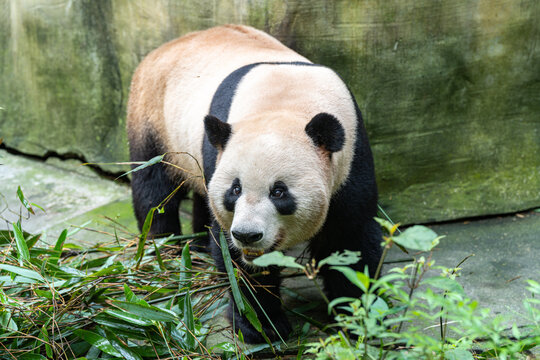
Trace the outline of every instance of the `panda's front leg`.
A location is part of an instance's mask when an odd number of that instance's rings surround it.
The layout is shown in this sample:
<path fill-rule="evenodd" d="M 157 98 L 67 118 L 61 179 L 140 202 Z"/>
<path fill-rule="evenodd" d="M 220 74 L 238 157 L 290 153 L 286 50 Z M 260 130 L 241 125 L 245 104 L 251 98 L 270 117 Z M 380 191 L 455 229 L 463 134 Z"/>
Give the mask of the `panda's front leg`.
<path fill-rule="evenodd" d="M 253 286 L 248 289 L 243 282 L 239 282 L 240 289 L 255 311 L 259 320 L 262 325 L 262 329 L 270 341 L 275 341 L 281 338 L 285 340 L 291 332 L 291 326 L 282 308 L 279 288 L 281 281 L 279 268 L 275 267 L 266 268 L 264 272 L 259 268 L 247 265 L 242 258 L 240 250 L 230 244 L 228 240 L 230 254 L 232 259 L 238 266 L 243 273 L 249 275 L 249 283 Z M 253 327 L 248 319 L 240 313 L 231 294 L 228 312 L 228 319 L 234 327 L 236 334 L 240 328 L 246 343 L 264 343 L 265 341 L 262 335 Z M 214 224 L 212 228 L 212 236 L 210 240 L 211 252 L 219 271 L 226 272 L 224 261 L 221 248 L 219 244 L 219 234 L 220 230 L 219 225 Z"/>

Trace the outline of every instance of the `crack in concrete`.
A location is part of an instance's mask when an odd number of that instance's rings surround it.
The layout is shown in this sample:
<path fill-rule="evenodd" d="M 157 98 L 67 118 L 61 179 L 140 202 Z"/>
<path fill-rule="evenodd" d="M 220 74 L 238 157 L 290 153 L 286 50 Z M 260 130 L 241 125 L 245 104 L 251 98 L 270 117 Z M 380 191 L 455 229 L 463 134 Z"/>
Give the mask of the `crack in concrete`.
<path fill-rule="evenodd" d="M 107 171 L 94 164 L 89 163 L 84 156 L 74 153 L 68 152 L 62 154 L 52 150 L 47 150 L 44 155 L 39 155 L 23 152 L 15 148 L 10 147 L 3 141 L 0 145 L 0 149 L 4 150 L 10 154 L 24 157 L 42 162 L 46 162 L 50 158 L 55 158 L 63 161 L 66 160 L 75 160 L 79 161 L 86 166 L 94 171 L 99 176 L 102 178 L 126 184 L 130 184 L 130 179 L 126 176 L 121 176 L 126 172 L 115 172 Z"/>

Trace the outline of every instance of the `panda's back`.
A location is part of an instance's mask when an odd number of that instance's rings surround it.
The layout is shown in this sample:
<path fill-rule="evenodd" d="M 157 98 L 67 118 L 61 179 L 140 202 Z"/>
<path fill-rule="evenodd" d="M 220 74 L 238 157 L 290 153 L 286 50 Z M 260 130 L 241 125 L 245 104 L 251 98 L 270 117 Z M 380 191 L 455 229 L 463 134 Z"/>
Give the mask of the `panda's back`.
<path fill-rule="evenodd" d="M 322 111 L 335 112 L 345 108 L 346 114 L 336 114 L 341 121 L 345 118 L 345 126 L 349 148 L 354 140 L 354 108 L 349 95 L 348 106 L 343 107 L 343 96 L 348 97 L 348 91 L 339 78 L 331 70 L 317 66 L 302 66 L 301 64 L 313 65 L 307 59 L 288 48 L 272 37 L 251 27 L 235 25 L 227 25 L 190 34 L 165 44 L 148 55 L 139 66 L 133 78 L 128 109 L 128 126 L 131 142 L 137 131 L 141 133 L 150 128 L 156 132 L 166 151 L 188 153 L 192 156 L 177 154 L 170 157 L 183 168 L 182 172 L 191 174 L 189 182 L 201 194 L 204 190 L 204 183 L 200 176 L 203 158 L 204 117 L 209 113 L 212 101 L 220 84 L 234 71 L 250 64 L 265 63 L 284 64 L 280 65 L 262 64 L 249 70 L 249 74 L 237 79 L 240 83 L 232 94 L 230 112 L 227 121 L 233 123 L 255 111 L 291 109 L 295 111 L 304 111 L 308 117 Z M 350 159 L 338 158 L 333 161 L 349 163 Z M 311 90 L 318 92 L 319 96 L 305 95 Z M 324 92 L 329 96 L 320 96 Z"/>

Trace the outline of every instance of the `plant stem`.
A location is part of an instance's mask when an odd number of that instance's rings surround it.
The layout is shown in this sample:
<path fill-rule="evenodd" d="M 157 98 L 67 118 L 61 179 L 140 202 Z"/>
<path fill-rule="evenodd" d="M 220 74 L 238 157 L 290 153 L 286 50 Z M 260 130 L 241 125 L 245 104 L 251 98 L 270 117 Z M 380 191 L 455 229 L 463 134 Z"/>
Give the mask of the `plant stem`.
<path fill-rule="evenodd" d="M 379 277 L 380 273 L 382 269 L 382 266 L 384 262 L 384 260 L 387 255 L 389 248 L 390 250 L 391 244 L 390 242 L 389 244 L 385 245 L 383 251 L 382 255 L 375 273 L 374 278 L 376 281 Z"/>

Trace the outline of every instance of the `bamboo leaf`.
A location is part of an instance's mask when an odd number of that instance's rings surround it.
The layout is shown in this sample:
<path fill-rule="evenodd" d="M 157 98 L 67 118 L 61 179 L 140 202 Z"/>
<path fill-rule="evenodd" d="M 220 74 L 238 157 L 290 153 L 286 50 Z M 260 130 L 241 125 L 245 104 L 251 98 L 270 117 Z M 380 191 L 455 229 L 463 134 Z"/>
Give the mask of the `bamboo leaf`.
<path fill-rule="evenodd" d="M 33 209 L 28 201 L 25 197 L 22 191 L 20 185 L 17 190 L 17 195 L 22 205 L 33 215 L 35 215 L 35 213 Z"/>
<path fill-rule="evenodd" d="M 28 248 L 22 232 L 20 222 L 16 222 L 18 223 L 13 224 L 14 234 L 17 250 L 18 255 L 19 263 L 22 267 L 24 261 L 28 261 L 30 260 L 30 256 Z"/>
<path fill-rule="evenodd" d="M 144 306 L 148 306 L 148 304 L 145 300 L 141 299 L 138 298 L 132 291 L 127 284 L 124 284 L 124 294 L 127 302 L 139 304 Z"/>
<path fill-rule="evenodd" d="M 191 288 L 191 277 L 192 263 L 189 245 L 189 243 L 186 243 L 182 251 L 181 259 L 182 271 L 179 275 L 179 282 L 181 287 Z"/>
<path fill-rule="evenodd" d="M 150 326 L 154 323 L 150 321 L 139 316 L 124 311 L 113 309 L 110 309 L 103 311 L 107 314 L 114 317 L 129 323 L 139 326 Z"/>
<path fill-rule="evenodd" d="M 245 308 L 241 293 L 238 284 L 236 280 L 231 258 L 228 246 L 228 243 L 222 230 L 219 235 L 222 254 L 226 270 L 230 284 L 233 298 L 238 309 L 241 314 L 245 313 Z"/>
<path fill-rule="evenodd" d="M 152 238 L 153 242 L 154 251 L 156 255 L 156 259 L 160 268 L 162 271 L 166 271 L 166 268 L 163 261 L 158 247 L 154 239 L 153 240 Z"/>
<path fill-rule="evenodd" d="M 40 354 L 30 353 L 26 353 L 21 355 L 17 358 L 20 360 L 46 360 L 48 359 L 44 356 Z"/>
<path fill-rule="evenodd" d="M 73 333 L 94 346 L 100 350 L 110 355 L 121 358 L 122 354 L 115 349 L 112 345 L 109 340 L 102 336 L 96 333 L 87 330 L 79 329 L 75 329 Z"/>
<path fill-rule="evenodd" d="M 130 313 L 149 320 L 168 322 L 178 322 L 178 316 L 172 312 L 154 306 L 148 305 L 143 305 L 136 303 L 127 302 L 121 301 L 114 301 L 113 304 Z"/>
<path fill-rule="evenodd" d="M 139 171 L 145 168 L 156 164 L 162 161 L 165 155 L 164 153 L 163 155 L 159 155 L 154 157 L 146 162 L 127 172 L 126 172 L 115 179 L 125 176 L 131 173 Z"/>
<path fill-rule="evenodd" d="M 68 233 L 67 229 L 64 229 L 57 240 L 57 241 L 54 248 L 55 254 L 55 256 L 50 257 L 50 262 L 55 265 L 59 263 L 58 262 L 61 256 L 62 251 L 65 241 L 67 237 L 67 233 Z"/>
<path fill-rule="evenodd" d="M 151 208 L 147 215 L 144 223 L 142 229 L 140 237 L 138 242 L 137 251 L 135 257 L 136 263 L 136 269 L 138 269 L 144 253 L 144 246 L 149 232 L 151 228 L 154 213 L 156 210 L 156 208 Z"/>
<path fill-rule="evenodd" d="M 44 278 L 40 274 L 33 270 L 23 268 L 7 264 L 0 264 L 0 270 L 4 270 L 27 278 L 40 281 L 44 281 Z"/>
<path fill-rule="evenodd" d="M 184 298 L 184 323 L 186 327 L 186 343 L 189 349 L 194 350 L 196 347 L 196 343 L 194 335 L 195 329 L 195 325 L 192 306 L 189 292 L 188 290 Z"/>
<path fill-rule="evenodd" d="M 105 332 L 109 341 L 114 349 L 118 351 L 121 355 L 122 358 L 126 360 L 141 360 L 143 359 L 139 355 L 117 340 L 117 338 L 115 334 L 108 330 L 105 330 Z"/>
<path fill-rule="evenodd" d="M 49 343 L 49 338 L 47 330 L 48 322 L 41 327 L 39 338 L 43 340 L 45 345 L 46 354 L 48 358 L 53 358 L 53 354 L 52 349 Z"/>

